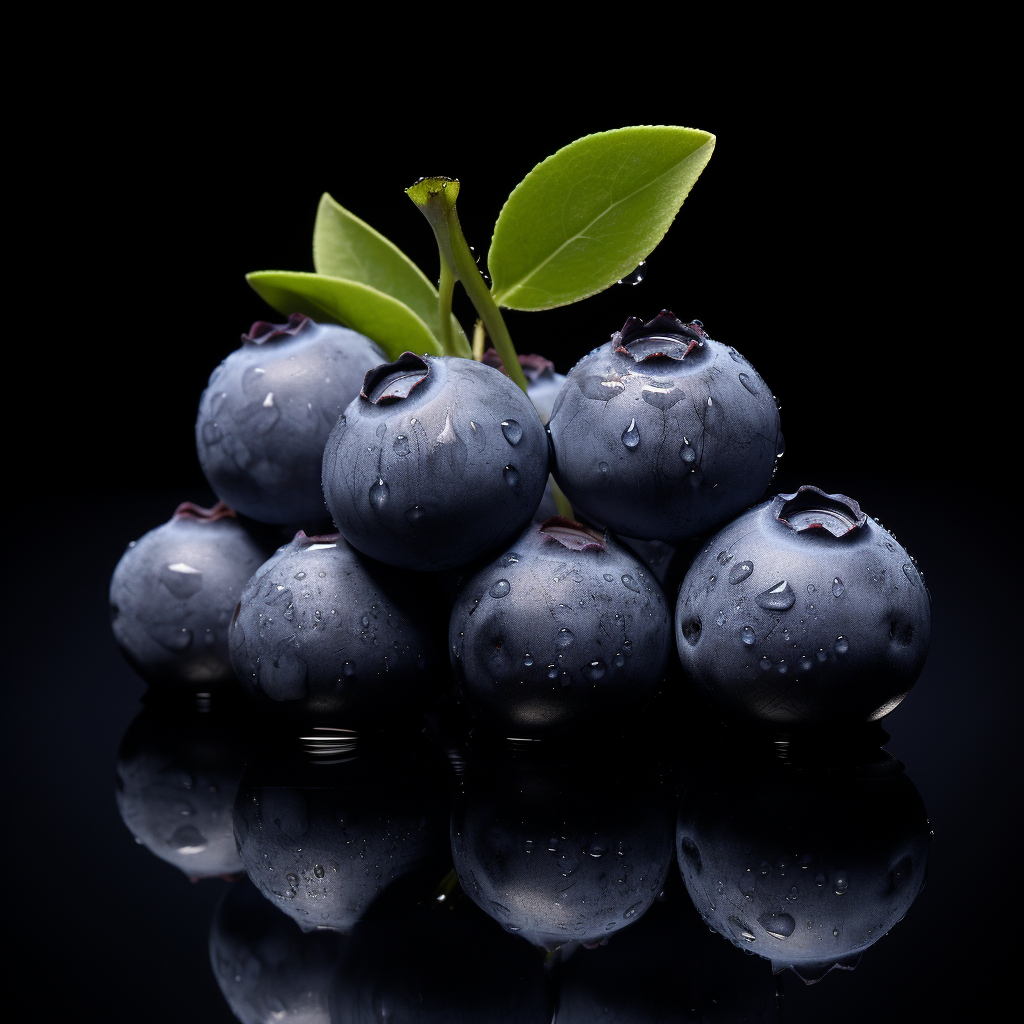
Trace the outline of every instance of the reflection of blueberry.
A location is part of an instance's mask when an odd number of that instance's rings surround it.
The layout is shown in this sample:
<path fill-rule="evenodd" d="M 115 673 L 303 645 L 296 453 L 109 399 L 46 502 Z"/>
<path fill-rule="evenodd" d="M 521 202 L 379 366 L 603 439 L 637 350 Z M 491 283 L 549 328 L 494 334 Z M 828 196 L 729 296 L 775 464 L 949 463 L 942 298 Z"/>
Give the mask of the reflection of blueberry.
<path fill-rule="evenodd" d="M 232 832 L 232 808 L 247 754 L 245 742 L 254 723 L 241 694 L 217 694 L 230 700 L 201 699 L 201 704 L 184 704 L 165 694 L 154 697 L 151 692 L 146 706 L 125 733 L 118 752 L 116 802 L 123 821 L 136 840 L 157 856 L 193 879 L 231 875 L 242 871 Z"/>
<path fill-rule="evenodd" d="M 378 347 L 362 335 L 337 325 L 319 325 L 300 314 L 292 314 L 287 326 L 257 322 L 242 338 L 243 346 L 227 357 L 213 373 L 201 399 L 196 426 L 197 451 L 203 471 L 216 494 L 245 515 L 264 523 L 313 525 L 326 519 L 320 483 L 320 468 L 325 443 L 338 417 L 357 393 L 364 373 L 385 358 Z"/>
<path fill-rule="evenodd" d="M 817 725 L 853 726 L 882 718 L 902 700 L 923 668 L 930 637 L 930 598 L 912 558 L 888 531 L 862 513 L 856 501 L 839 494 L 828 495 L 816 487 L 804 486 L 794 493 L 781 495 L 745 513 L 711 539 L 693 562 L 680 589 L 676 612 L 676 643 L 684 669 L 701 692 L 722 712 L 788 730 Z"/>
<path fill-rule="evenodd" d="M 496 759 L 494 763 L 471 761 L 465 771 L 461 791 L 453 809 L 451 833 L 454 864 L 462 888 L 478 906 L 509 931 L 550 950 L 574 941 L 593 946 L 638 921 L 662 890 L 672 863 L 672 809 L 652 774 L 632 755 L 609 762 L 607 755 L 582 759 L 521 755 Z"/>
<path fill-rule="evenodd" d="M 178 507 L 170 521 L 131 543 L 112 574 L 109 596 L 113 633 L 122 651 L 137 670 L 149 680 L 207 685 L 234 681 L 228 650 L 228 632 L 231 616 L 246 582 L 268 554 L 239 523 L 233 512 L 222 503 L 210 510 L 186 502 Z"/>
<path fill-rule="evenodd" d="M 810 984 L 835 967 L 852 969 L 865 951 L 903 918 L 924 884 L 930 830 L 920 795 L 895 758 L 883 751 L 830 744 L 827 749 L 801 749 L 794 741 L 783 751 L 775 743 L 761 749 L 749 741 L 741 751 L 732 740 L 710 758 L 684 795 L 677 824 L 677 859 L 690 897 L 708 924 L 739 948 L 771 960 L 777 970 L 789 967 Z"/>
<path fill-rule="evenodd" d="M 277 736 L 249 760 L 239 786 L 232 819 L 239 855 L 251 880 L 265 897 L 308 932 L 320 927 L 346 932 L 388 886 L 426 865 L 441 878 L 448 864 L 445 826 L 450 806 L 446 785 L 450 770 L 442 755 L 414 737 L 378 745 L 363 744 L 354 751 L 340 741 L 332 756 L 330 731 L 324 729 L 309 753 L 302 754 Z"/>
<path fill-rule="evenodd" d="M 390 568 L 365 562 L 339 535 L 308 537 L 301 531 L 256 572 L 244 590 L 230 630 L 231 661 L 244 688 L 276 717 L 332 723 L 354 729 L 374 729 L 421 712 L 435 695 L 431 677 L 440 653 L 430 623 L 410 603 L 418 595 Z"/>
<path fill-rule="evenodd" d="M 497 560 L 478 572 L 462 588 L 450 619 L 449 638 L 452 663 L 472 712 L 484 725 L 506 736 L 537 737 L 613 727 L 640 711 L 657 690 L 671 651 L 671 610 L 659 584 L 633 554 L 607 535 L 554 516 L 544 524 L 531 524 Z"/>
<path fill-rule="evenodd" d="M 270 905 L 248 880 L 241 880 L 229 887 L 218 903 L 211 926 L 209 945 L 211 966 L 221 991 L 235 1016 L 242 1022 L 299 1021 L 310 1024 L 329 1021 L 328 992 L 335 965 L 345 941 L 335 932 L 322 930 L 306 934 L 289 918 Z"/>
<path fill-rule="evenodd" d="M 384 364 L 367 374 L 359 397 L 348 407 L 330 435 L 323 459 L 323 492 L 338 529 L 354 547 L 380 561 L 416 570 L 441 570 L 465 564 L 518 533 L 529 520 L 540 501 L 548 471 L 548 442 L 537 412 L 521 390 L 497 370 L 471 360 L 448 357 L 419 357 L 407 352 L 394 363 Z"/>
<path fill-rule="evenodd" d="M 676 543 L 723 522 L 759 498 L 770 481 L 776 457 L 782 449 L 778 410 L 771 392 L 751 365 L 736 350 L 709 339 L 698 323 L 684 324 L 666 310 L 645 325 L 634 317 L 604 345 L 590 353 L 572 369 L 556 401 L 549 425 L 557 465 L 556 478 L 577 512 L 626 536 Z"/>

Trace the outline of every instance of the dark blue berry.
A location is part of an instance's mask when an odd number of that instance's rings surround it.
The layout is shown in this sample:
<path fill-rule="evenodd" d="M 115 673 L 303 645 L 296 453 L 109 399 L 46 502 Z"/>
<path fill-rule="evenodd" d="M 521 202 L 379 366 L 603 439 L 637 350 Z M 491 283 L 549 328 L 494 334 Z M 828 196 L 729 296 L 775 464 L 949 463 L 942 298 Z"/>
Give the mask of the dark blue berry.
<path fill-rule="evenodd" d="M 715 527 L 758 499 L 770 481 L 775 461 L 783 446 L 778 411 L 771 392 L 751 365 L 736 351 L 710 339 L 698 324 L 684 324 L 666 310 L 646 324 L 633 317 L 608 343 L 590 353 L 571 370 L 555 404 L 549 426 L 555 453 L 557 481 L 578 513 L 625 536 L 675 543 Z"/>
<path fill-rule="evenodd" d="M 930 638 L 930 598 L 913 559 L 888 531 L 864 514 L 855 500 L 805 485 L 793 494 L 781 494 L 745 513 L 711 539 L 690 566 L 679 593 L 675 619 L 677 648 L 684 669 L 697 688 L 720 710 L 737 717 L 786 730 L 825 725 L 853 726 L 882 718 L 905 697 L 924 665 Z"/>
<path fill-rule="evenodd" d="M 394 363 L 385 364 L 368 373 L 358 398 L 348 407 L 331 434 L 323 458 L 323 491 L 337 528 L 355 548 L 382 562 L 415 570 L 441 570 L 464 565 L 519 533 L 540 502 L 548 472 L 548 447 L 544 428 L 528 397 L 499 371 L 472 360 L 449 357 L 420 357 L 407 352 Z"/>
<path fill-rule="evenodd" d="M 304 722 L 327 722 L 358 730 L 373 730 L 419 714 L 435 696 L 433 674 L 439 661 L 439 647 L 429 618 L 413 609 L 415 594 L 407 581 L 386 567 L 366 562 L 338 535 L 308 537 L 301 531 L 256 572 L 243 591 L 230 631 L 231 660 L 244 688 L 276 717 Z"/>
<path fill-rule="evenodd" d="M 227 357 L 213 373 L 201 399 L 196 426 L 197 449 L 202 469 L 216 494 L 244 515 L 265 523 L 303 525 L 321 523 L 326 517 L 319 476 L 325 443 L 339 416 L 357 394 L 364 374 L 385 357 L 369 338 L 337 325 L 317 324 L 301 314 L 292 314 L 287 326 L 258 322 L 242 338 L 243 346 Z"/>
<path fill-rule="evenodd" d="M 497 560 L 475 574 L 463 587 L 453 609 L 449 629 L 450 655 L 472 714 L 489 728 L 505 736 L 536 737 L 609 729 L 639 712 L 657 690 L 671 651 L 671 605 L 647 568 L 626 548 L 607 535 L 554 516 L 543 524 L 531 524 Z"/>
<path fill-rule="evenodd" d="M 268 550 L 257 542 L 223 503 L 209 510 L 186 502 L 178 507 L 170 521 L 131 543 L 112 574 L 109 595 L 112 626 L 116 641 L 132 665 L 149 681 L 192 684 L 204 687 L 234 681 L 228 648 L 228 632 L 231 616 L 247 581 L 268 555 Z"/>

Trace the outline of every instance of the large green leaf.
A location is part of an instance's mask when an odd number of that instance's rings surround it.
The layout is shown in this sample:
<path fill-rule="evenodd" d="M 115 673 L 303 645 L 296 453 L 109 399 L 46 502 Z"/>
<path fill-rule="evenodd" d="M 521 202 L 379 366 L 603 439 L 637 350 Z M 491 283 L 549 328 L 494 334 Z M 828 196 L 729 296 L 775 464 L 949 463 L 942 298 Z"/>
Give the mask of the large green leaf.
<path fill-rule="evenodd" d="M 402 302 L 418 315 L 436 336 L 440 336 L 439 310 L 437 289 L 410 258 L 389 240 L 324 193 L 319 203 L 313 237 L 313 256 L 315 269 L 319 274 L 365 284 Z M 453 317 L 452 329 L 462 336 L 462 328 Z"/>
<path fill-rule="evenodd" d="M 393 297 L 363 283 L 312 273 L 277 271 L 260 271 L 246 275 L 247 281 L 261 297 L 282 315 L 297 312 L 304 313 L 318 321 L 333 321 L 362 333 L 377 343 L 392 360 L 406 350 L 421 354 L 441 354 L 441 347 L 431 331 L 419 316 L 406 305 Z"/>
<path fill-rule="evenodd" d="M 672 126 L 629 127 L 590 135 L 571 143 L 535 167 L 512 192 L 498 217 L 488 258 L 494 300 L 505 307 L 523 310 L 541 310 L 571 303 L 603 290 L 631 272 L 646 258 L 664 236 L 689 191 L 710 158 L 716 140 L 708 132 Z"/>

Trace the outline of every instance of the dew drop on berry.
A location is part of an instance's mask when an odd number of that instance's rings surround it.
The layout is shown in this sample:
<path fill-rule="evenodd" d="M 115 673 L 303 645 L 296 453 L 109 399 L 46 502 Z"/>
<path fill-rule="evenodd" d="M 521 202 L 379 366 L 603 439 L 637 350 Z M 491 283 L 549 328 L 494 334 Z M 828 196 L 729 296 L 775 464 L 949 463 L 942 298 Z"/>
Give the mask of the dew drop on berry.
<path fill-rule="evenodd" d="M 679 451 L 680 458 L 687 463 L 693 463 L 696 459 L 696 453 L 692 446 L 688 442 L 684 442 Z"/>
<path fill-rule="evenodd" d="M 381 478 L 380 478 L 369 488 L 369 498 L 371 505 L 379 511 L 383 511 L 387 503 L 389 495 L 389 488 L 386 482 Z"/>
<path fill-rule="evenodd" d="M 510 486 L 515 487 L 519 481 L 519 474 L 517 468 L 510 464 L 504 467 L 503 474 L 505 481 Z"/>
<path fill-rule="evenodd" d="M 840 578 L 836 577 L 833 581 L 832 586 L 832 592 L 835 597 L 839 597 L 845 592 L 845 586 Z"/>
<path fill-rule="evenodd" d="M 410 448 L 408 437 L 403 434 L 398 434 L 393 443 L 393 449 L 398 456 L 405 456 L 409 454 Z"/>
<path fill-rule="evenodd" d="M 754 630 L 751 626 L 747 625 L 742 628 L 741 633 L 741 639 L 744 644 L 749 646 L 754 644 L 756 638 Z"/>
<path fill-rule="evenodd" d="M 568 628 L 561 628 L 556 635 L 555 640 L 556 646 L 563 648 L 571 646 L 575 640 L 575 636 Z"/>
<path fill-rule="evenodd" d="M 733 567 L 729 574 L 728 579 L 730 584 L 736 585 L 748 578 L 751 574 L 753 570 L 753 565 L 751 561 L 746 560 Z"/>
<path fill-rule="evenodd" d="M 758 595 L 755 599 L 757 604 L 764 609 L 772 611 L 784 611 L 793 607 L 796 599 L 793 591 L 786 580 L 782 580 Z"/>
<path fill-rule="evenodd" d="M 508 443 L 514 446 L 519 443 L 523 435 L 523 431 L 521 426 L 517 421 L 510 419 L 501 422 L 501 428 L 504 436 Z"/>
<path fill-rule="evenodd" d="M 629 426 L 623 432 L 621 436 L 622 443 L 629 449 L 634 449 L 640 444 L 640 436 L 635 423 L 635 419 L 631 419 Z"/>
<path fill-rule="evenodd" d="M 739 381 L 748 392 L 753 395 L 757 396 L 757 391 L 750 378 L 746 373 L 739 373 Z"/>
<path fill-rule="evenodd" d="M 489 593 L 492 598 L 499 599 L 507 596 L 510 591 L 510 585 L 507 580 L 501 579 L 491 586 Z"/>
<path fill-rule="evenodd" d="M 839 636 L 835 642 L 834 646 L 837 653 L 844 654 L 848 652 L 849 648 L 849 641 L 843 636 Z"/>

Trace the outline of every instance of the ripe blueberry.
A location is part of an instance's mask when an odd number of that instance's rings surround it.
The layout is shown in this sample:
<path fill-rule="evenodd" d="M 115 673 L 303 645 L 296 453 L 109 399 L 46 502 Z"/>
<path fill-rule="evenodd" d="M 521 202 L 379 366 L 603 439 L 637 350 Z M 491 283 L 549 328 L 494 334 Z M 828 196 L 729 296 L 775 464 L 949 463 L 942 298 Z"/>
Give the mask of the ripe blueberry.
<path fill-rule="evenodd" d="M 351 403 L 332 431 L 323 457 L 323 491 L 337 527 L 353 547 L 382 562 L 415 570 L 443 570 L 465 564 L 519 533 L 540 502 L 548 472 L 548 445 L 543 425 L 526 395 L 499 371 L 472 360 L 404 354 L 394 363 L 381 365 L 367 374 L 358 398 Z"/>
<path fill-rule="evenodd" d="M 736 350 L 709 339 L 698 322 L 685 325 L 666 310 L 645 325 L 633 317 L 606 344 L 587 355 L 571 370 L 554 406 L 549 425 L 554 450 L 556 478 L 577 512 L 626 536 L 675 543 L 716 526 L 756 501 L 770 482 L 775 461 L 784 446 L 774 396 L 754 369 Z"/>
<path fill-rule="evenodd" d="M 222 503 L 209 510 L 185 502 L 177 508 L 170 521 L 131 543 L 113 572 L 109 594 L 112 627 L 116 641 L 129 661 L 148 681 L 210 685 L 234 681 L 228 649 L 228 629 L 232 613 L 249 578 L 268 555 L 238 521 L 233 511 Z"/>
<path fill-rule="evenodd" d="M 242 338 L 243 344 L 214 370 L 200 403 L 195 433 L 200 464 L 214 492 L 238 511 L 258 521 L 277 524 L 314 524 L 326 519 L 320 483 L 320 469 L 324 446 L 338 417 L 357 393 L 364 373 L 385 358 L 379 348 L 366 337 L 338 325 L 317 324 L 301 314 L 291 314 L 287 326 L 258 322 Z"/>
<path fill-rule="evenodd" d="M 409 610 L 409 585 L 383 566 L 366 564 L 339 535 L 307 537 L 301 530 L 290 543 L 280 548 L 255 574 L 245 588 L 231 624 L 230 651 L 233 667 L 245 690 L 276 716 L 301 721 L 327 722 L 358 730 L 378 728 L 389 722 L 417 714 L 435 697 L 430 674 L 437 664 L 437 645 L 429 623 Z"/>
<path fill-rule="evenodd" d="M 930 598 L 912 558 L 890 533 L 863 513 L 857 502 L 841 494 L 827 494 L 814 486 L 802 486 L 794 494 L 781 494 L 742 515 L 711 539 L 692 563 L 679 592 L 675 619 L 677 648 L 685 671 L 707 699 L 724 713 L 786 730 L 816 725 L 853 726 L 882 718 L 904 698 L 923 667 L 930 637 Z"/>
<path fill-rule="evenodd" d="M 657 690 L 671 651 L 671 611 L 658 583 L 632 553 L 609 536 L 556 516 L 542 524 L 531 524 L 502 556 L 472 577 L 462 588 L 451 614 L 449 637 L 451 660 L 472 714 L 490 729 L 512 737 L 540 737 L 606 729 L 639 712 Z"/>

